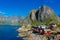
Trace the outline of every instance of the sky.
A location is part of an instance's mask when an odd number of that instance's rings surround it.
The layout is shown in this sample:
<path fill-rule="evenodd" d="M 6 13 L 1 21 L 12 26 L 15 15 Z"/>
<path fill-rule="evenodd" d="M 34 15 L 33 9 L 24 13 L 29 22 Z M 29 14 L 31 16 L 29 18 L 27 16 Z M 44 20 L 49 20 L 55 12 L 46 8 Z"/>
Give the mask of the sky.
<path fill-rule="evenodd" d="M 10 16 L 15 15 L 20 16 L 21 15 L 25 17 L 28 15 L 29 11 L 35 8 L 39 8 L 41 5 L 45 5 L 51 7 L 56 15 L 60 15 L 60 0 L 0 0 L 0 14 L 5 14 L 3 15 Z"/>

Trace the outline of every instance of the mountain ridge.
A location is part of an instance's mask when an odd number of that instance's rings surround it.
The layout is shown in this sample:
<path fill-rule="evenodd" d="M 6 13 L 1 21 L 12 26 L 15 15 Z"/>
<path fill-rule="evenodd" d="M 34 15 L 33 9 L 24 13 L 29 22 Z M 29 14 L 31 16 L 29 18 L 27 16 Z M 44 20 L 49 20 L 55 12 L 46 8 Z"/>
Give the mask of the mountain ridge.
<path fill-rule="evenodd" d="M 51 8 L 47 6 L 43 5 L 39 8 L 36 8 L 31 10 L 28 15 L 24 21 L 25 21 L 25 24 L 27 21 L 27 24 L 33 24 L 31 25 L 42 24 L 48 24 L 52 23 L 57 24 L 58 22 L 57 18 L 58 18 L 54 12 L 52 8 Z"/>

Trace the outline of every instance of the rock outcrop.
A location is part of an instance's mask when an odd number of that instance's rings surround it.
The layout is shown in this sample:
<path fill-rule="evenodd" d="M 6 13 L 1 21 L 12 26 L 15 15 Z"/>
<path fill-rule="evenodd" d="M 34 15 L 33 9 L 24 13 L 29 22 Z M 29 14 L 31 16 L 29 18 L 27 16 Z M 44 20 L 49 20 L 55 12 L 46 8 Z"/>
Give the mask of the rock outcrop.
<path fill-rule="evenodd" d="M 17 37 L 24 37 L 23 40 L 47 40 L 47 37 L 44 35 L 39 35 L 32 33 L 31 26 L 24 26 L 22 27 L 17 30 L 19 33 Z M 30 31 L 29 32 L 29 30 L 30 30 Z"/>
<path fill-rule="evenodd" d="M 40 7 L 41 8 L 31 10 L 29 13 L 30 14 L 26 17 L 25 22 L 27 21 L 28 23 L 33 24 L 41 23 L 45 23 L 45 24 L 53 22 L 54 23 L 58 22 L 57 18 L 58 18 L 54 13 L 54 11 L 52 10 L 53 9 L 47 6 L 44 5 Z"/>

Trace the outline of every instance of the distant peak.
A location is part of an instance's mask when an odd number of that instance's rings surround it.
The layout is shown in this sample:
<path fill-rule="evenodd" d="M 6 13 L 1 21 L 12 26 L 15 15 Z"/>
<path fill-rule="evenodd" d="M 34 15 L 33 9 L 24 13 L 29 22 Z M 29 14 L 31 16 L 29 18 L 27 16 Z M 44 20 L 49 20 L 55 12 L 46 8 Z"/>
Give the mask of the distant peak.
<path fill-rule="evenodd" d="M 39 9 L 42 8 L 51 8 L 49 6 L 43 5 L 39 7 Z"/>

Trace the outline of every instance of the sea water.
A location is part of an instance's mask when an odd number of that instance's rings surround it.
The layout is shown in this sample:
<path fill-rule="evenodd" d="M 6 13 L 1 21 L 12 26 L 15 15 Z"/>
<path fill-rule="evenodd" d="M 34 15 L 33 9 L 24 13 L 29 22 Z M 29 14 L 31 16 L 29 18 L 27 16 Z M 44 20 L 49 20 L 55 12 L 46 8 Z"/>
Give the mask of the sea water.
<path fill-rule="evenodd" d="M 22 40 L 22 38 L 19 38 L 17 37 L 18 33 L 16 30 L 21 26 L 17 26 L 5 25 L 0 25 L 0 40 Z"/>

